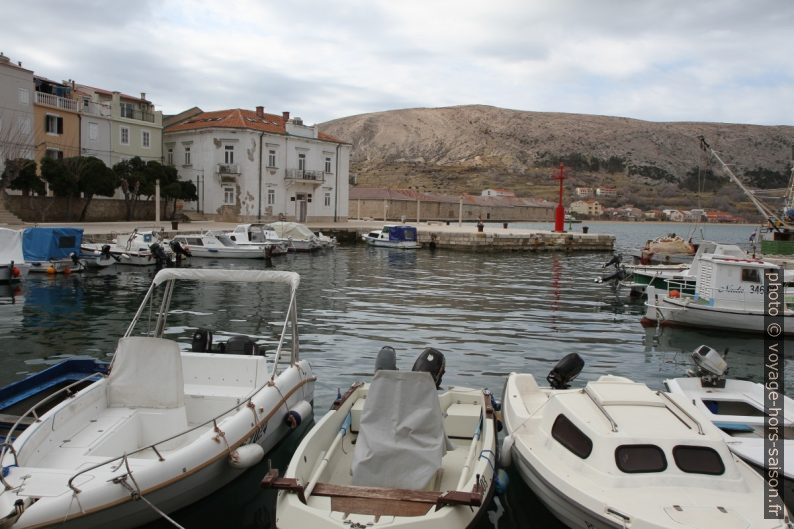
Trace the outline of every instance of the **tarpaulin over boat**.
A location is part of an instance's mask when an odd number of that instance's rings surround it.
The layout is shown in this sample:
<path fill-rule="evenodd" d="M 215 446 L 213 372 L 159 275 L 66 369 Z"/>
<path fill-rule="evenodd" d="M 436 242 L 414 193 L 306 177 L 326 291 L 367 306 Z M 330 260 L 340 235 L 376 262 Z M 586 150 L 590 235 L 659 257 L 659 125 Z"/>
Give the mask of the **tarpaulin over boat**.
<path fill-rule="evenodd" d="M 22 238 L 22 231 L 13 230 L 5 228 L 0 228 L 0 264 L 7 265 L 12 261 L 16 263 L 20 263 L 24 262 Z"/>
<path fill-rule="evenodd" d="M 80 254 L 80 249 L 83 233 L 83 229 L 71 228 L 62 228 L 37 227 L 24 229 L 23 238 L 23 254 L 26 262 L 36 262 L 68 259 L 71 253 Z"/>
<path fill-rule="evenodd" d="M 446 438 L 443 427 L 443 417 L 434 381 L 428 372 L 413 372 L 378 370 L 375 375 L 369 389 L 361 417 L 359 434 L 354 450 L 352 465 L 352 484 L 358 486 L 415 489 L 423 489 L 441 467 L 442 458 L 446 451 Z"/>
<path fill-rule="evenodd" d="M 293 222 L 272 222 L 270 225 L 280 238 L 291 238 L 297 240 L 310 240 L 316 238 L 316 235 L 306 226 L 302 224 Z"/>
<path fill-rule="evenodd" d="M 411 226 L 389 226 L 389 241 L 417 241 L 417 231 L 415 227 Z"/>

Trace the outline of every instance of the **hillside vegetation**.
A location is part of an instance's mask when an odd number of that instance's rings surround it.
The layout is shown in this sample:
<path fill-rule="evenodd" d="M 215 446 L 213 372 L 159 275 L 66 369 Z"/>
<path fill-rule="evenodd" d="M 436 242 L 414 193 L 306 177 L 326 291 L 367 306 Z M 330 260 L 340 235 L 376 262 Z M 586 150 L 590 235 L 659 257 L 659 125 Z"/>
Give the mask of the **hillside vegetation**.
<path fill-rule="evenodd" d="M 787 185 L 794 141 L 794 127 L 692 122 L 661 123 L 618 117 L 521 111 L 478 105 L 438 108 L 406 109 L 352 116 L 320 124 L 321 130 L 352 144 L 352 171 L 359 185 L 476 194 L 488 187 L 507 187 L 518 194 L 554 198 L 556 186 L 552 176 L 561 161 L 568 167 L 568 186 L 616 186 L 622 196 L 612 202 L 631 203 L 644 208 L 663 206 L 686 207 L 714 207 L 742 213 L 752 212 L 739 189 L 724 178 L 719 167 L 700 150 L 698 136 L 703 135 L 740 176 L 752 185 L 765 188 L 781 187 Z"/>

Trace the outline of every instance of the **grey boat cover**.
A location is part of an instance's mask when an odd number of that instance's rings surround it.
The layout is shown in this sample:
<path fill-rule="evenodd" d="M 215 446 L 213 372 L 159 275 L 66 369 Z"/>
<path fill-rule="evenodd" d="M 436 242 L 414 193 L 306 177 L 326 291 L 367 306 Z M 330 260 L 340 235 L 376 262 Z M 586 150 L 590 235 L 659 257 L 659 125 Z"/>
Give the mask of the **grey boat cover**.
<path fill-rule="evenodd" d="M 291 238 L 295 240 L 312 240 L 317 238 L 315 234 L 306 226 L 303 224 L 292 222 L 274 222 L 269 224 L 280 238 Z"/>
<path fill-rule="evenodd" d="M 12 261 L 18 264 L 24 263 L 23 247 L 22 243 L 23 239 L 23 232 L 0 227 L 0 264 L 6 266 Z"/>
<path fill-rule="evenodd" d="M 442 458 L 446 450 L 446 439 L 443 427 L 443 417 L 435 384 L 430 373 L 378 370 L 369 388 L 361 418 L 359 431 L 352 462 L 352 484 L 358 486 L 364 486 L 411 489 L 419 490 L 425 488 L 441 467 Z"/>

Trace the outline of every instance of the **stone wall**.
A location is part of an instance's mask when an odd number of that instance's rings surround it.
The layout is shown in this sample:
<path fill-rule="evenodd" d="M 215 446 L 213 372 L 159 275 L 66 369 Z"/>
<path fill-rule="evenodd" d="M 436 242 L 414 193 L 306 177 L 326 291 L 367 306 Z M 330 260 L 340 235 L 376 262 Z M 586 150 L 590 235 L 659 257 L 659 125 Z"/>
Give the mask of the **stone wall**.
<path fill-rule="evenodd" d="M 479 219 L 497 221 L 550 221 L 554 219 L 554 208 L 537 206 L 483 206 L 463 203 L 462 219 L 471 221 Z M 417 202 L 401 200 L 351 199 L 349 206 L 349 219 L 399 220 L 404 216 L 406 220 L 417 221 Z M 419 207 L 419 220 L 457 221 L 460 213 L 460 203 L 421 201 Z"/>
<path fill-rule="evenodd" d="M 6 208 L 15 215 L 25 222 L 77 222 L 85 203 L 84 199 L 76 198 L 71 199 L 71 216 L 67 215 L 67 199 L 62 197 L 23 196 L 6 194 L 5 199 Z M 91 202 L 85 218 L 85 222 L 110 222 L 126 220 L 126 209 L 124 200 L 103 198 L 94 198 Z M 146 220 L 155 221 L 155 205 L 153 200 L 149 201 L 139 201 L 136 206 L 133 220 Z M 166 205 L 161 202 L 161 219 L 166 220 Z"/>

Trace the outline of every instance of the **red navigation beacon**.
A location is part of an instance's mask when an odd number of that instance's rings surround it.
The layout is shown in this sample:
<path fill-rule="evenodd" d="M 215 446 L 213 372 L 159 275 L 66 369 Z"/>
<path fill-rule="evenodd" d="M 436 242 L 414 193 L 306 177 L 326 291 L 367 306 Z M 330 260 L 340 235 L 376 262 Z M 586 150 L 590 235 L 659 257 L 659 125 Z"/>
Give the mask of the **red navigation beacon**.
<path fill-rule="evenodd" d="M 554 179 L 559 180 L 560 187 L 559 188 L 559 201 L 555 211 L 555 226 L 554 231 L 561 233 L 565 231 L 564 228 L 565 212 L 563 202 L 563 182 L 565 178 L 564 173 L 564 165 L 561 161 L 559 169 L 559 174 L 554 176 Z"/>

